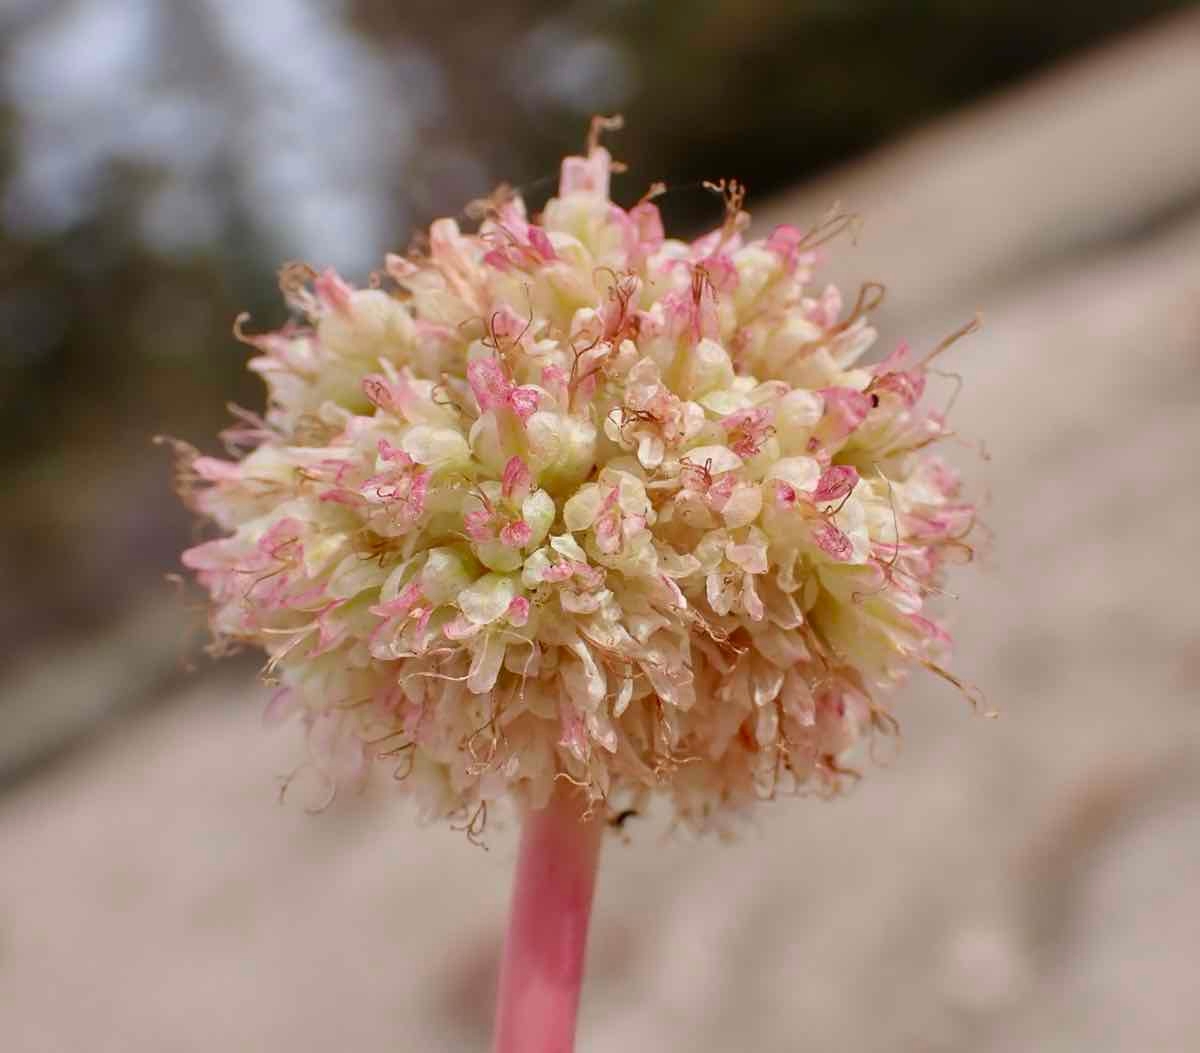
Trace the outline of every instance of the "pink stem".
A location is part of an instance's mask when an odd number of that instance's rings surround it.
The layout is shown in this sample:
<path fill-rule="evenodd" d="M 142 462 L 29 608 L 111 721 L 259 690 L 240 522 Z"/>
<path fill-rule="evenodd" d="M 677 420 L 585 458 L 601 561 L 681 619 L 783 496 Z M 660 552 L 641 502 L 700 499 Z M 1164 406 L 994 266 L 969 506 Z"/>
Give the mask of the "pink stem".
<path fill-rule="evenodd" d="M 603 823 L 593 817 L 585 821 L 579 793 L 556 792 L 544 810 L 529 812 L 525 818 L 499 986 L 494 1053 L 572 1053 L 576 1019 Z"/>

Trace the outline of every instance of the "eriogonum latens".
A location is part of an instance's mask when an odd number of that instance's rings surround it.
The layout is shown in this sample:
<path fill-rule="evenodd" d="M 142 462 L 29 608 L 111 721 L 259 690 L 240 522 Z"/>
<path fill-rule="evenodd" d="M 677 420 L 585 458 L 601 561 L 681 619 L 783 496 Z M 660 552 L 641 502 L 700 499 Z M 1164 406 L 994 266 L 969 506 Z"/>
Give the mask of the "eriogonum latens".
<path fill-rule="evenodd" d="M 269 409 L 232 433 L 239 459 L 188 458 L 189 501 L 224 534 L 183 556 L 213 599 L 216 637 L 264 647 L 280 689 L 271 711 L 297 713 L 307 725 L 310 761 L 334 786 L 360 783 L 381 758 L 430 815 L 469 815 L 507 794 L 540 808 L 559 777 L 584 788 L 592 801 L 627 808 L 655 791 L 669 795 L 682 821 L 706 829 L 758 798 L 805 786 L 832 790 L 843 771 L 837 758 L 858 739 L 892 726 L 878 697 L 918 664 L 937 670 L 949 637 L 925 609 L 948 564 L 964 559 L 975 513 L 952 470 L 928 451 L 948 431 L 941 414 L 920 408 L 927 365 L 902 344 L 876 365 L 859 364 L 876 336 L 866 317 L 879 288 L 869 285 L 849 307 L 836 289 L 812 284 L 822 234 L 782 226 L 762 240 L 744 241 L 739 188 L 727 187 L 727 222 L 692 243 L 667 238 L 652 199 L 625 210 L 609 200 L 610 154 L 593 141 L 586 155 L 564 160 L 558 195 L 533 219 L 515 194 L 496 194 L 476 234 L 447 219 L 433 223 L 425 252 L 387 258 L 386 276 L 359 290 L 331 272 L 285 271 L 283 287 L 296 319 L 277 333 L 243 337 L 259 351 L 250 365 L 269 385 Z"/>

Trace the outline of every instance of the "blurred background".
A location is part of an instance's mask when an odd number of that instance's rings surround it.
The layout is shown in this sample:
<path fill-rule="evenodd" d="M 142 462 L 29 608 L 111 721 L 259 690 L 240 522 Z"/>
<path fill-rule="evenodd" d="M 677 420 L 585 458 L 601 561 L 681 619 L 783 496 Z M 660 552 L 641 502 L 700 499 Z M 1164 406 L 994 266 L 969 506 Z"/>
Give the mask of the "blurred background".
<path fill-rule="evenodd" d="M 831 278 L 886 281 L 883 339 L 930 343 L 982 310 L 985 332 L 955 352 L 966 385 L 955 413 L 962 435 L 986 441 L 987 460 L 962 454 L 987 494 L 996 543 L 987 563 L 959 584 L 957 669 L 984 689 L 1000 720 L 980 720 L 939 684 L 915 683 L 897 703 L 905 747 L 845 801 L 774 806 L 737 847 L 666 839 L 652 819 L 606 850 L 580 1050 L 990 1050 L 1200 1049 L 1200 606 L 1194 557 L 1200 511 L 1200 8 L 1177 0 L 886 4 L 869 0 L 510 3 L 338 0 L 4 0 L 0 5 L 0 932 L 0 1048 L 15 1050 L 485 1050 L 513 833 L 497 829 L 486 855 L 446 830 L 417 830 L 407 810 L 369 797 L 314 819 L 274 805 L 274 784 L 295 744 L 260 729 L 253 660 L 212 666 L 189 604 L 165 579 L 195 529 L 170 490 L 168 456 L 150 438 L 165 432 L 211 450 L 230 403 L 262 404 L 230 325 L 243 308 L 261 329 L 282 322 L 275 270 L 287 258 L 335 265 L 357 282 L 423 225 L 508 180 L 540 204 L 594 112 L 623 112 L 627 126 L 610 144 L 630 168 L 616 192 L 630 203 L 656 178 L 675 188 L 660 203 L 675 230 L 694 233 L 720 215 L 697 181 L 731 175 L 748 184 L 756 224 L 813 222 L 838 200 L 864 218 L 859 238 L 834 248 Z"/>

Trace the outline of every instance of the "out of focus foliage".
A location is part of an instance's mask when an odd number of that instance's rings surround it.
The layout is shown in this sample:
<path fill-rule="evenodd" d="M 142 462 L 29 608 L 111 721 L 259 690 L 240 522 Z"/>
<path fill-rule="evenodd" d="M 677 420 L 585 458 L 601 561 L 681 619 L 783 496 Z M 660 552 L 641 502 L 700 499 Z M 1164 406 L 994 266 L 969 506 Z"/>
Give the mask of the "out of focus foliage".
<path fill-rule="evenodd" d="M 236 311 L 248 307 L 263 327 L 282 320 L 273 285 L 277 262 L 294 257 L 336 265 L 360 281 L 388 247 L 403 245 L 419 225 L 487 192 L 501 178 L 523 185 L 535 203 L 549 191 L 556 157 L 580 142 L 589 114 L 620 110 L 629 121 L 614 150 L 631 165 L 625 192 L 633 199 L 655 178 L 678 188 L 663 201 L 670 222 L 685 225 L 714 217 L 720 205 L 697 186 L 700 179 L 738 176 L 757 198 L 880 143 L 898 132 L 1180 3 L 1064 0 L 1060 3 L 839 0 L 666 3 L 647 0 L 451 4 L 414 0 L 10 0 L 0 11 L 0 454 L 5 473 L 0 552 L 0 628 L 11 646 L 60 630 L 86 630 L 161 584 L 189 528 L 166 489 L 167 465 L 149 438 L 162 430 L 189 438 L 213 433 L 229 399 L 253 405 L 261 399 L 229 330 Z"/>

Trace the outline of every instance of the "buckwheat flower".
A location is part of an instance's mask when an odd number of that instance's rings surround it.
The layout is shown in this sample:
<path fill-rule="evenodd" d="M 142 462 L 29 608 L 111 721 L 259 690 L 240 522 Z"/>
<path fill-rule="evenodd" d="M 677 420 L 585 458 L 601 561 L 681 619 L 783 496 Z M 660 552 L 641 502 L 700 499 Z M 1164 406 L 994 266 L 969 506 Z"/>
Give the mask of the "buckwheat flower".
<path fill-rule="evenodd" d="M 928 363 L 902 345 L 875 366 L 862 360 L 876 338 L 868 318 L 881 290 L 868 285 L 848 309 L 837 289 L 814 283 L 824 232 L 782 227 L 760 240 L 745 240 L 740 187 L 728 186 L 725 224 L 691 243 L 667 238 L 652 199 L 625 210 L 610 199 L 611 156 L 593 137 L 586 155 L 564 160 L 558 195 L 534 218 L 515 194 L 497 194 L 474 233 L 447 219 L 433 223 L 425 252 L 387 258 L 386 278 L 358 290 L 333 273 L 287 268 L 282 285 L 295 318 L 279 332 L 245 336 L 268 390 L 267 410 L 234 432 L 236 458 L 188 457 L 189 501 L 220 533 L 182 556 L 211 597 L 216 638 L 263 648 L 277 691 L 271 713 L 299 718 L 308 729 L 308 763 L 335 788 L 360 785 L 381 765 L 429 817 L 459 818 L 476 834 L 491 803 L 513 799 L 530 816 L 501 1005 L 500 1048 L 533 1025 L 570 1043 L 584 924 L 572 940 L 544 930 L 549 903 L 586 923 L 599 822 L 664 796 L 682 825 L 719 831 L 761 799 L 809 788 L 832 793 L 846 776 L 845 750 L 894 726 L 883 697 L 918 666 L 940 672 L 949 637 L 927 606 L 951 565 L 967 560 L 975 513 L 954 472 L 930 451 L 948 432 L 943 416 L 921 406 Z M 570 855 L 565 886 L 553 884 L 543 853 Z"/>

